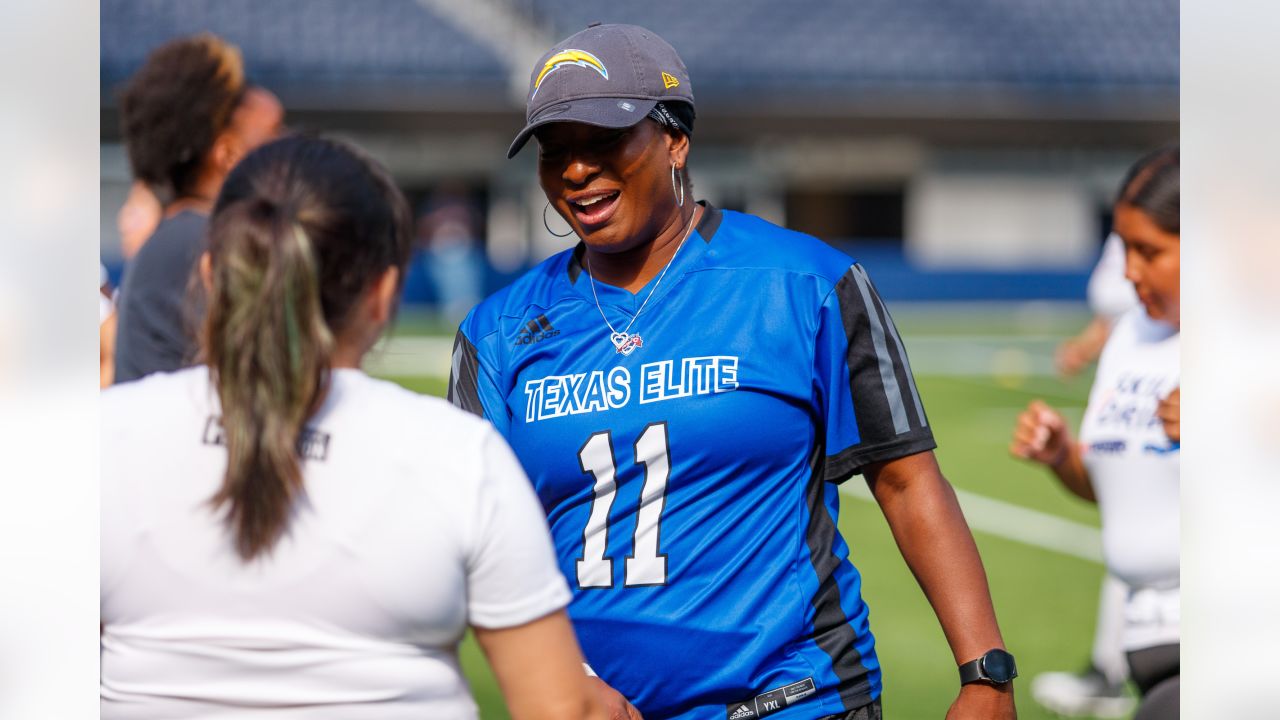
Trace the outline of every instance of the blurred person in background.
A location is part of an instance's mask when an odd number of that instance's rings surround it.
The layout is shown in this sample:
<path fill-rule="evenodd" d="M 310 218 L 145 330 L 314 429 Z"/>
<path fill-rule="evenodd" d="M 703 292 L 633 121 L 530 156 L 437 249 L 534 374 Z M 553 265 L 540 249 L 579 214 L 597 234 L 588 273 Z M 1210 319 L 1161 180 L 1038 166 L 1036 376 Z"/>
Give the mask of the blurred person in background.
<path fill-rule="evenodd" d="M 1179 488 L 1180 460 L 1180 285 L 1179 151 L 1176 146 L 1159 150 L 1141 159 L 1126 176 L 1116 202 L 1114 228 L 1125 245 L 1125 275 L 1132 284 L 1142 305 L 1119 319 L 1102 353 L 1077 443 L 1060 413 L 1038 400 L 1019 416 L 1010 449 L 1013 454 L 1045 465 L 1073 493 L 1100 506 L 1105 560 L 1109 572 L 1128 586 L 1122 636 L 1131 675 L 1142 696 L 1135 718 L 1142 720 L 1177 718 L 1178 714 L 1180 653 Z"/>
<path fill-rule="evenodd" d="M 1004 649 L 980 558 L 953 491 L 936 464 L 933 440 L 900 338 L 864 269 L 823 241 L 694 200 L 688 165 L 695 104 L 686 67 L 670 44 L 640 26 L 596 24 L 554 46 L 532 69 L 525 128 L 516 136 L 509 157 L 536 135 L 539 179 L 550 205 L 582 242 L 546 261 L 473 310 L 456 337 L 449 399 L 489 419 L 507 437 L 526 468 L 548 515 L 563 571 L 576 591 L 570 610 L 584 652 L 616 714 L 657 718 L 749 718 L 873 720 L 881 717 L 881 673 L 858 575 L 837 528 L 840 482 L 864 473 L 902 550 L 937 614 L 960 670 L 959 692 L 948 718 L 1013 719 L 1013 658 Z"/>
<path fill-rule="evenodd" d="M 123 254 L 126 260 L 131 259 L 155 230 L 162 218 L 163 210 L 158 200 L 145 183 L 136 180 L 131 186 L 128 196 L 117 214 L 117 227 L 121 240 Z M 108 387 L 114 382 L 114 361 L 117 320 L 115 299 L 116 290 L 109 285 L 107 268 L 100 264 L 101 270 L 100 293 L 100 387 Z"/>
<path fill-rule="evenodd" d="M 1088 667 L 1082 672 L 1048 672 L 1036 676 L 1030 685 L 1033 698 L 1042 705 L 1058 714 L 1070 717 L 1089 716 L 1108 718 L 1128 717 L 1135 703 L 1126 691 L 1127 667 L 1122 645 L 1123 611 L 1127 589 L 1122 582 L 1108 574 L 1104 578 L 1100 592 L 1094 640 Z M 1139 304 L 1133 285 L 1125 277 L 1125 254 L 1123 240 L 1113 232 L 1106 237 L 1101 255 L 1090 276 L 1087 288 L 1088 305 L 1093 314 L 1091 321 L 1076 335 L 1060 344 L 1055 353 L 1055 364 L 1063 378 L 1073 377 L 1097 360 L 1116 321 Z"/>
<path fill-rule="evenodd" d="M 1037 703 L 1058 715 L 1069 717 L 1128 718 L 1136 703 L 1127 690 L 1128 666 L 1123 644 L 1124 614 L 1128 590 L 1124 582 L 1107 572 L 1100 587 L 1094 638 L 1088 665 L 1083 672 L 1055 671 L 1041 673 L 1032 678 L 1031 693 Z"/>
<path fill-rule="evenodd" d="M 197 287 L 189 298 L 191 274 L 203 249 L 208 213 L 226 175 L 245 153 L 278 135 L 282 128 L 283 110 L 275 96 L 265 89 L 246 84 L 240 52 L 235 47 L 208 33 L 167 42 L 151 53 L 120 94 L 122 129 L 133 174 L 152 191 L 163 209 L 163 217 L 127 267 L 119 296 L 114 381 L 120 384 L 154 372 L 177 370 L 193 361 L 195 345 L 194 331 L 203 307 Z"/>
<path fill-rule="evenodd" d="M 121 250 L 125 260 L 131 260 L 138 252 L 146 241 L 154 232 L 162 219 L 164 209 L 159 200 L 144 181 L 136 180 L 132 183 L 126 199 L 117 214 L 117 226 L 121 239 Z"/>
<path fill-rule="evenodd" d="M 480 246 L 480 226 L 477 207 L 463 192 L 455 190 L 443 190 L 433 195 L 418 221 L 418 236 L 426 250 L 425 257 L 428 272 L 437 292 L 440 314 L 445 321 L 456 325 L 474 305 L 482 299 L 484 275 L 484 261 Z"/>
<path fill-rule="evenodd" d="M 581 668 L 582 657 L 563 609 L 571 596 L 558 569 L 541 508 L 514 456 L 492 427 L 446 404 L 364 375 L 359 366 L 395 312 L 412 238 L 407 204 L 383 169 L 346 144 L 294 136 L 251 153 L 227 178 L 210 221 L 209 248 L 200 268 L 210 301 L 202 335 L 203 365 L 106 390 L 102 444 L 101 713 L 104 718 L 236 717 L 359 718 L 474 718 L 477 712 L 458 662 L 457 647 L 469 624 L 487 655 L 515 719 L 604 718 Z"/>
<path fill-rule="evenodd" d="M 1131 714 L 1135 702 L 1126 690 L 1127 664 L 1122 644 L 1123 612 L 1127 590 L 1123 582 L 1107 573 L 1101 585 L 1093 645 L 1087 669 L 1078 673 L 1059 671 L 1039 674 L 1032 680 L 1031 693 L 1036 701 L 1057 714 L 1072 717 L 1122 718 Z M 1081 332 L 1059 345 L 1055 354 L 1055 363 L 1063 378 L 1073 377 L 1097 360 L 1113 327 L 1119 318 L 1140 305 L 1132 284 L 1125 276 L 1125 253 L 1123 240 L 1112 231 L 1105 240 L 1102 253 L 1090 276 L 1087 288 L 1088 305 L 1093 314 L 1091 321 Z"/>
<path fill-rule="evenodd" d="M 1112 231 L 1105 240 L 1102 253 L 1090 276 L 1087 288 L 1088 305 L 1093 314 L 1090 323 L 1076 335 L 1060 344 L 1055 353 L 1055 363 L 1060 373 L 1065 377 L 1072 377 L 1097 360 L 1116 321 L 1127 312 L 1139 306 L 1139 302 L 1131 283 L 1125 277 L 1125 253 L 1122 239 Z"/>

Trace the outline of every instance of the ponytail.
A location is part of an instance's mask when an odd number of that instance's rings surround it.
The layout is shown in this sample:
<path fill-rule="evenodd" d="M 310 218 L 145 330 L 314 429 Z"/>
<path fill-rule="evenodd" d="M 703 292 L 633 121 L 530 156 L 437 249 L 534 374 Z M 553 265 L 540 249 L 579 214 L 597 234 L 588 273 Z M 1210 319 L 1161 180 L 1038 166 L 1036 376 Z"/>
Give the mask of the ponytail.
<path fill-rule="evenodd" d="M 241 160 L 224 181 L 210 221 L 208 238 L 211 284 L 202 335 L 202 353 L 221 404 L 223 433 L 228 457 L 223 483 L 210 502 L 215 511 L 222 511 L 236 551 L 246 561 L 269 551 L 283 534 L 304 484 L 299 443 L 305 424 L 326 395 L 336 338 L 346 338 L 360 317 L 354 310 L 374 282 L 393 267 L 403 272 L 409 258 L 412 234 L 407 203 L 383 168 L 347 143 L 311 136 L 295 135 L 263 145 Z"/>
<path fill-rule="evenodd" d="M 316 257 L 305 231 L 288 208 L 259 197 L 238 202 L 220 211 L 210 232 L 221 238 L 220 261 L 215 267 L 204 341 L 212 379 L 220 401 L 228 461 L 223 484 L 211 501 L 215 508 L 224 508 L 238 554 L 247 561 L 270 549 L 283 533 L 294 501 L 302 486 L 298 441 L 305 422 L 325 393 L 334 338 L 323 314 Z"/>

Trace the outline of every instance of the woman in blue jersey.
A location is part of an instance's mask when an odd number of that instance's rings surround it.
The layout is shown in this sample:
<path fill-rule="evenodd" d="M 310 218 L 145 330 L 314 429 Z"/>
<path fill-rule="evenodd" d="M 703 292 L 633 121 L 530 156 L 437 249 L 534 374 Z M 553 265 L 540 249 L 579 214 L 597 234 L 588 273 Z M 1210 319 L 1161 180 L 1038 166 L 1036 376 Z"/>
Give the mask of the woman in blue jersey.
<path fill-rule="evenodd" d="M 837 528 L 839 482 L 864 473 L 913 572 L 936 610 L 964 680 L 949 718 L 1013 718 L 1012 657 L 1005 653 L 978 553 L 958 506 L 931 453 L 935 444 L 898 334 L 863 268 L 815 238 L 694 201 L 687 166 L 695 107 L 687 70 L 671 46 L 642 27 L 596 24 L 554 46 L 532 69 L 526 125 L 510 148 L 511 157 L 533 136 L 539 146 L 539 178 L 550 205 L 582 242 L 543 263 L 474 309 L 458 331 L 449 393 L 453 403 L 490 419 L 516 450 L 547 512 L 561 566 L 575 594 L 569 611 L 592 671 L 647 719 L 879 719 L 881 678 L 858 573 Z"/>
<path fill-rule="evenodd" d="M 1108 571 L 1127 586 L 1121 642 L 1127 654 L 1130 674 L 1142 694 L 1137 720 L 1177 717 L 1180 685 L 1180 355 L 1180 190 L 1179 149 L 1175 146 L 1155 151 L 1137 162 L 1123 182 L 1115 206 L 1115 231 L 1125 242 L 1125 276 L 1133 285 L 1142 306 L 1119 317 L 1103 351 L 1077 443 L 1060 412 L 1036 400 L 1018 418 L 1010 448 L 1011 453 L 1046 466 L 1064 486 L 1083 499 L 1098 503 L 1101 512 L 1104 555 Z"/>

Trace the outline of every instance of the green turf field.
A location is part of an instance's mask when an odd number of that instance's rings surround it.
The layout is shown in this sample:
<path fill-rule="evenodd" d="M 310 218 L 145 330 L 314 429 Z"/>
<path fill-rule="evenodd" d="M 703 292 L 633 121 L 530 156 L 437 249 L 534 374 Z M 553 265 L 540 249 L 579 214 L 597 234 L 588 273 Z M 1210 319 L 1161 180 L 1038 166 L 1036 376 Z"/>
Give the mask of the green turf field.
<path fill-rule="evenodd" d="M 918 378 L 920 392 L 939 445 L 938 457 L 946 475 L 959 490 L 1067 520 L 1083 533 L 1097 527 L 1097 510 L 1067 494 L 1044 472 L 1009 457 L 1006 448 L 1015 414 L 1032 398 L 1043 397 L 1077 422 L 1087 396 L 1089 377 L 1064 382 L 1044 372 L 1055 341 L 1082 326 L 1086 318 L 1078 309 L 1027 306 L 894 309 Z M 1097 562 L 980 530 L 974 532 L 983 556 L 1005 640 L 1018 659 L 1021 678 L 1016 684 L 1020 719 L 1029 720 L 1053 717 L 1030 701 L 1029 680 L 1040 671 L 1082 668 L 1088 658 L 1102 566 Z M 898 553 L 884 519 L 874 504 L 856 496 L 845 496 L 839 524 L 862 574 L 885 681 L 884 710 L 890 720 L 942 718 L 958 689 L 956 671 L 937 621 Z M 495 684 L 475 646 L 467 642 L 462 655 L 484 718 L 508 718 Z M 396 375 L 392 378 L 418 391 L 443 394 L 448 364 L 416 376 Z M 410 318 L 399 324 L 398 336 L 440 335 L 440 329 L 428 321 Z M 948 367 L 949 358 L 966 367 L 953 373 Z M 1003 526 L 1003 517 L 996 511 L 995 527 Z M 966 510 L 976 528 L 980 519 Z"/>

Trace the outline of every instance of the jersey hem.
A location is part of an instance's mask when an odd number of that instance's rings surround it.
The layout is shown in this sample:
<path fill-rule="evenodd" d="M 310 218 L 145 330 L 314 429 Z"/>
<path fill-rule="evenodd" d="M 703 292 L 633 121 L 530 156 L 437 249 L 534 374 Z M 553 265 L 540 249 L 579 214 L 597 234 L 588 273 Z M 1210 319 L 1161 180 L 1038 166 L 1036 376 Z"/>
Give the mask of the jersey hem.
<path fill-rule="evenodd" d="M 903 439 L 896 439 L 887 443 L 871 446 L 854 446 L 846 449 L 835 455 L 827 456 L 824 477 L 825 481 L 841 484 L 851 476 L 861 474 L 867 465 L 878 462 L 895 459 L 935 449 L 937 444 L 931 433 L 926 430 L 918 430 L 909 434 Z"/>

